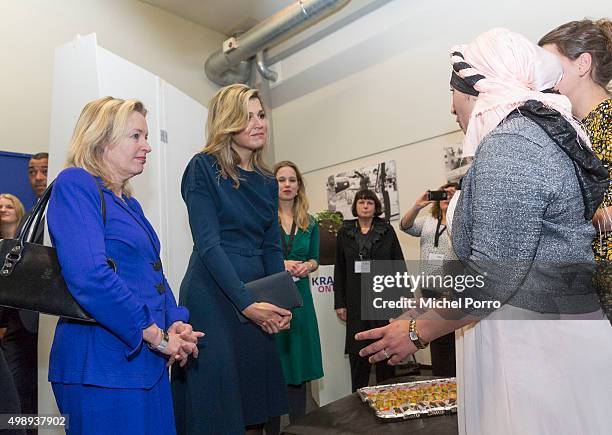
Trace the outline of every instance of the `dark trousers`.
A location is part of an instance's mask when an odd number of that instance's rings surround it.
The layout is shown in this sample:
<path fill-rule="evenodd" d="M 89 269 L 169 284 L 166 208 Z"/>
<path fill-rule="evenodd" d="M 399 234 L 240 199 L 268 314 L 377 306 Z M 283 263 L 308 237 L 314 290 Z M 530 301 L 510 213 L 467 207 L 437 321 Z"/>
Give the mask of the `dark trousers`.
<path fill-rule="evenodd" d="M 299 385 L 287 385 L 289 410 L 289 418 L 291 424 L 297 419 L 305 415 L 306 411 L 307 392 L 306 383 L 303 383 Z M 280 417 L 272 417 L 265 425 L 265 431 L 266 435 L 278 435 L 280 432 Z"/>
<path fill-rule="evenodd" d="M 452 377 L 456 376 L 456 364 L 455 341 L 455 333 L 453 332 L 430 342 L 430 349 L 432 365 L 432 375 L 437 376 Z"/>
<path fill-rule="evenodd" d="M 306 413 L 306 408 L 307 392 L 306 383 L 303 383 L 299 385 L 287 385 L 288 392 L 289 414 L 290 422 L 293 423 L 297 419 L 305 415 Z"/>
<path fill-rule="evenodd" d="M 31 333 L 24 328 L 19 318 L 17 311 L 11 310 L 12 311 L 7 317 L 7 331 L 5 336 L 0 342 L 0 346 L 4 354 L 16 388 L 21 406 L 21 413 L 26 414 L 37 414 L 37 337 L 38 333 Z M 28 434 L 36 434 L 37 430 L 28 430 Z"/>
<path fill-rule="evenodd" d="M 369 363 L 367 358 L 360 357 L 358 354 L 349 354 L 349 359 L 351 372 L 352 390 L 354 392 L 360 388 L 368 386 L 371 367 L 373 365 Z M 376 382 L 378 384 L 395 376 L 395 366 L 389 366 L 386 361 L 382 361 L 375 364 Z"/>
<path fill-rule="evenodd" d="M 20 414 L 20 405 L 16 388 L 2 349 L 0 347 L 0 390 L 2 399 L 0 401 L 0 414 Z M 24 435 L 24 430 L 7 430 L 2 432 L 3 434 L 12 435 Z"/>
<path fill-rule="evenodd" d="M 432 341 L 430 344 L 430 350 L 432 366 L 432 375 L 437 376 L 452 377 L 456 376 L 456 364 L 455 341 L 455 332 L 450 333 Z M 426 289 L 422 289 L 422 295 L 426 298 L 437 298 L 441 297 L 441 293 L 439 291 Z"/>

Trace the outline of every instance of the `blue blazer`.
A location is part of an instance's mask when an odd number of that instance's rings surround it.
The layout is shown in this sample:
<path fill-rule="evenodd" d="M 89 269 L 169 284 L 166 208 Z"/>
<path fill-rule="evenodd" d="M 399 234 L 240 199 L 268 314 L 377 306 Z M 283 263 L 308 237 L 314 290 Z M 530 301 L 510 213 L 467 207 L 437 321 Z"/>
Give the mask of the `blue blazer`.
<path fill-rule="evenodd" d="M 102 187 L 106 205 L 106 224 L 103 223 L 99 190 L 95 183 L 101 183 L 82 168 L 67 168 L 58 175 L 53 188 L 47 213 L 47 220 L 52 242 L 56 249 L 63 276 L 71 293 L 77 301 L 98 323 L 93 325 L 60 318 L 56 329 L 50 357 L 49 382 L 78 383 L 114 388 L 150 388 L 160 379 L 165 370 L 165 357 L 147 348 L 142 338 L 142 330 L 154 323 L 165 329 L 177 320 L 188 321 L 189 314 L 186 308 L 177 306 L 174 296 L 164 276 L 159 255 L 160 243 L 153 228 L 145 217 L 139 203 L 133 198 L 124 198 L 125 203 L 107 188 Z M 107 262 L 111 257 L 116 266 L 116 273 Z"/>

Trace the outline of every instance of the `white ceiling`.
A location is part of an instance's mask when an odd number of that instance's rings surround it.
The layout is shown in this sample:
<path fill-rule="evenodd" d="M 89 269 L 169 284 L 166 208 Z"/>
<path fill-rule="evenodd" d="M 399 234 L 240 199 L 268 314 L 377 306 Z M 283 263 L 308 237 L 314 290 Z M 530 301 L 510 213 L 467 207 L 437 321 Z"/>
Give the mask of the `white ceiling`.
<path fill-rule="evenodd" d="M 247 30 L 276 12 L 295 2 L 297 0 L 139 0 L 145 3 L 155 6 L 211 29 L 215 30 L 225 35 L 230 35 L 235 32 Z"/>

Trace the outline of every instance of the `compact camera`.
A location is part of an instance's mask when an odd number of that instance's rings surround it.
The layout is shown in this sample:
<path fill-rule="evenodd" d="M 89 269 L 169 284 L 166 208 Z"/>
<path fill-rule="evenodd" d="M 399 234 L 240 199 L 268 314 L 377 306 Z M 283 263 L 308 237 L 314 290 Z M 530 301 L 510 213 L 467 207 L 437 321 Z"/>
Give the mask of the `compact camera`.
<path fill-rule="evenodd" d="M 436 201 L 447 200 L 448 198 L 448 194 L 449 193 L 444 190 L 436 190 L 432 191 L 429 191 L 428 198 L 429 201 Z"/>

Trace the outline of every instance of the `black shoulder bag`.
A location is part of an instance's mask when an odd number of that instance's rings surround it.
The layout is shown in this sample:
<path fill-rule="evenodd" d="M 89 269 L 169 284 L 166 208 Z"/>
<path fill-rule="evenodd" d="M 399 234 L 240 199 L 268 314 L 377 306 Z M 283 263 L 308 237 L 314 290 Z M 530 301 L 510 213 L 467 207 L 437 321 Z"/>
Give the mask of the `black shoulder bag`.
<path fill-rule="evenodd" d="M 91 322 L 96 322 L 75 300 L 68 289 L 62 275 L 55 248 L 32 243 L 37 230 L 43 219 L 53 186 L 53 181 L 43 194 L 22 229 L 17 239 L 0 239 L 0 305 L 12 308 L 28 310 L 82 321 Z M 104 224 L 106 219 L 105 201 L 101 189 L 96 180 L 100 195 L 102 215 Z"/>

